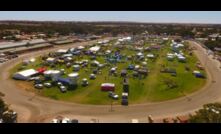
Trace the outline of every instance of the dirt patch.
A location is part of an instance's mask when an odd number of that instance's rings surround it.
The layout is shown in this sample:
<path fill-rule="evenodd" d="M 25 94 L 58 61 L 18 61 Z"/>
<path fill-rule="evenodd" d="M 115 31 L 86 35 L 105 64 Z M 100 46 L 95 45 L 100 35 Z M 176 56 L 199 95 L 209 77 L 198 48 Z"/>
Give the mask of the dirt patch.
<path fill-rule="evenodd" d="M 19 89 L 29 91 L 35 92 L 35 88 L 33 87 L 32 83 L 31 83 L 27 81 L 21 81 L 23 82 L 19 81 L 13 81 L 18 88 Z"/>

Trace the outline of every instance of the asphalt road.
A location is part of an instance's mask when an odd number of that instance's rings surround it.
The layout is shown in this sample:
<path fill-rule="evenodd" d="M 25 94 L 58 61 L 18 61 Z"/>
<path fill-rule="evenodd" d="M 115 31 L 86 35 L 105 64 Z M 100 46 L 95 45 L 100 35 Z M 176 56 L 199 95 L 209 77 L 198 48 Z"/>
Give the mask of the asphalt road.
<path fill-rule="evenodd" d="M 208 76 L 206 85 L 201 89 L 189 95 L 176 99 L 162 102 L 139 104 L 130 105 L 126 107 L 118 105 L 113 105 L 113 111 L 110 111 L 110 105 L 86 105 L 60 101 L 54 100 L 47 98 L 35 95 L 34 93 L 25 91 L 25 90 L 18 89 L 11 78 L 9 78 L 9 74 L 8 72 L 13 66 L 22 61 L 22 59 L 33 57 L 64 47 L 71 47 L 69 46 L 63 46 L 55 48 L 49 50 L 45 50 L 33 52 L 22 55 L 18 58 L 7 62 L 0 65 L 0 92 L 3 92 L 5 95 L 4 99 L 10 106 L 13 109 L 18 113 L 18 122 L 47 122 L 51 119 L 59 115 L 71 117 L 76 118 L 81 122 L 89 122 L 91 118 L 97 119 L 101 122 L 128 122 L 134 118 L 139 119 L 140 122 L 147 122 L 148 115 L 152 115 L 153 119 L 157 119 L 165 117 L 173 117 L 173 116 L 189 114 L 202 107 L 202 105 L 207 103 L 221 101 L 221 71 L 219 67 L 219 63 L 207 55 L 205 50 L 199 45 L 191 41 L 191 45 L 195 46 L 198 49 L 194 51 L 197 56 L 201 62 L 205 66 Z M 87 45 L 87 43 L 76 43 L 71 46 Z"/>

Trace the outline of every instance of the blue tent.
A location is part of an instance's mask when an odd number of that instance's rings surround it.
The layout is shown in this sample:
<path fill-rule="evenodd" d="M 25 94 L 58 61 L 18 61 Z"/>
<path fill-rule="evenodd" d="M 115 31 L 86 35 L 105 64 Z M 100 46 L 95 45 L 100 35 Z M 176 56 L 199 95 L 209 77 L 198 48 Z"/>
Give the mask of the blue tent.
<path fill-rule="evenodd" d="M 60 77 L 56 79 L 58 80 L 56 81 L 60 82 L 65 85 L 73 85 L 73 81 L 72 83 L 71 79 L 67 78 L 62 78 Z"/>

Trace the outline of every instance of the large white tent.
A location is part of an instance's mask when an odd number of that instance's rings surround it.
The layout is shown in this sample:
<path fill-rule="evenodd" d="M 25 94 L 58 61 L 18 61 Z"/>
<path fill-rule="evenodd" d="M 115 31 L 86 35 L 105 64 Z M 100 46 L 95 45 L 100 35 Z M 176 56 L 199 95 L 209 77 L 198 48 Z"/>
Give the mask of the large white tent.
<path fill-rule="evenodd" d="M 28 69 L 28 70 L 21 71 L 14 74 L 13 77 L 15 79 L 22 80 L 26 80 L 30 78 L 32 76 L 37 74 L 38 72 L 36 70 L 32 69 Z"/>

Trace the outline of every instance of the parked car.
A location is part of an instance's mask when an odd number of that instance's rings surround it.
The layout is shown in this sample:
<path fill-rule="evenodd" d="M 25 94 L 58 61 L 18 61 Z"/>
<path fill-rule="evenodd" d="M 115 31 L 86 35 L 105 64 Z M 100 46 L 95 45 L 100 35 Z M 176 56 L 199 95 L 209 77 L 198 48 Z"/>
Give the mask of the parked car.
<path fill-rule="evenodd" d="M 42 80 L 40 79 L 35 79 L 34 82 L 34 84 L 42 84 Z"/>
<path fill-rule="evenodd" d="M 90 74 L 90 79 L 96 79 L 96 75 L 94 74 Z"/>
<path fill-rule="evenodd" d="M 87 86 L 89 83 L 87 79 L 85 78 L 83 79 L 82 80 L 82 86 Z"/>
<path fill-rule="evenodd" d="M 52 87 L 52 84 L 47 82 L 48 83 L 44 83 L 44 86 L 48 88 Z"/>
<path fill-rule="evenodd" d="M 108 95 L 110 98 L 118 100 L 117 99 L 120 97 L 118 95 L 111 91 L 110 91 Z"/>
<path fill-rule="evenodd" d="M 35 88 L 40 89 L 44 88 L 43 87 L 43 85 L 41 84 L 35 84 Z"/>
<path fill-rule="evenodd" d="M 58 82 L 57 84 L 59 87 L 63 85 L 61 82 Z"/>
<path fill-rule="evenodd" d="M 122 105 L 127 106 L 128 104 L 128 99 L 122 99 L 121 103 Z"/>
<path fill-rule="evenodd" d="M 28 79 L 28 81 L 39 80 L 41 78 L 39 77 L 32 77 Z"/>
<path fill-rule="evenodd" d="M 203 74 L 199 73 L 196 73 L 195 76 L 197 78 L 206 78 Z"/>
<path fill-rule="evenodd" d="M 64 93 L 67 91 L 66 87 L 65 86 L 61 86 L 59 87 L 61 92 Z"/>

